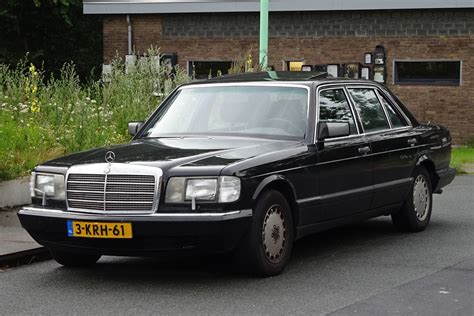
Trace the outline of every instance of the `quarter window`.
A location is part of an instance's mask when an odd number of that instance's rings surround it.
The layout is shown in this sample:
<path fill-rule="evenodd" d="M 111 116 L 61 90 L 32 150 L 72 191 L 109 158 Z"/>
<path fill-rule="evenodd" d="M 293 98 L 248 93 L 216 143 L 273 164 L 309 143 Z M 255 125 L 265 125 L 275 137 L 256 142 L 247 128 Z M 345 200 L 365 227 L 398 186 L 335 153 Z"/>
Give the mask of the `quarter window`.
<path fill-rule="evenodd" d="M 370 89 L 360 88 L 355 89 L 349 89 L 350 94 L 355 104 L 357 110 L 361 119 L 362 124 L 365 132 L 374 132 L 387 129 L 390 129 L 385 113 L 380 103 L 374 90 Z"/>
<path fill-rule="evenodd" d="M 381 100 L 384 106 L 385 107 L 393 128 L 403 127 L 408 126 L 406 122 L 403 118 L 393 106 L 385 97 L 383 94 L 379 93 L 380 97 Z"/>
<path fill-rule="evenodd" d="M 350 127 L 350 134 L 357 134 L 357 130 L 353 116 L 349 104 L 347 100 L 343 89 L 332 89 L 330 90 L 325 90 L 320 92 L 319 101 L 320 109 L 319 122 L 348 122 Z"/>

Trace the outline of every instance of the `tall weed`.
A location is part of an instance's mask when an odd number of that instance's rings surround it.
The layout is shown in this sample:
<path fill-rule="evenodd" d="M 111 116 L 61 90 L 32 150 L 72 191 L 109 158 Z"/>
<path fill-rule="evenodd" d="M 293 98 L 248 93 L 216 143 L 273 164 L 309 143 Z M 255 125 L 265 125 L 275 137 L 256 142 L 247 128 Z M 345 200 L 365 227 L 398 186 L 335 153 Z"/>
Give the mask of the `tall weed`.
<path fill-rule="evenodd" d="M 69 153 L 110 144 L 124 142 L 130 139 L 127 133 L 127 122 L 135 120 L 144 120 L 176 86 L 188 82 L 190 78 L 179 67 L 172 72 L 160 63 L 159 52 L 155 49 L 150 49 L 146 55 L 140 58 L 126 70 L 123 60 L 117 58 L 113 61 L 111 74 L 101 80 L 81 85 L 73 63 L 65 64 L 61 70 L 59 77 L 44 78 L 43 71 L 23 60 L 14 68 L 0 64 L 0 180 L 6 180 L 27 174 L 36 165 L 46 160 Z"/>

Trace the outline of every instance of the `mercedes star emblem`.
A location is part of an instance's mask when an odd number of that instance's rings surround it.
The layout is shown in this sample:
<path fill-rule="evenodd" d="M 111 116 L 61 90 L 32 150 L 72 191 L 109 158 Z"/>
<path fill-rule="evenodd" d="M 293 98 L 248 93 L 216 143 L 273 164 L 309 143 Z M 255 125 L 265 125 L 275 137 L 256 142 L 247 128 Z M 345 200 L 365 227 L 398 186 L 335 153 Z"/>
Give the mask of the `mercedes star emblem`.
<path fill-rule="evenodd" d="M 111 163 L 115 161 L 115 153 L 112 151 L 108 151 L 105 155 L 105 160 L 106 162 Z"/>

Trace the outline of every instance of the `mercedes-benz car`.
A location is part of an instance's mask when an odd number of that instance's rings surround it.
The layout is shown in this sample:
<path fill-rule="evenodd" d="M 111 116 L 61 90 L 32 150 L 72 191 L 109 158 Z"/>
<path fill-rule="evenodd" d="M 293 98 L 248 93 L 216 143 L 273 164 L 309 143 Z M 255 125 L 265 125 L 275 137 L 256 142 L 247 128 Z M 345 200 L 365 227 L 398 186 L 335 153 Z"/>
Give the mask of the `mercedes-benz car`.
<path fill-rule="evenodd" d="M 289 261 L 294 241 L 307 235 L 356 221 L 390 215 L 396 227 L 403 231 L 417 232 L 426 229 L 430 220 L 434 193 L 438 193 L 453 180 L 455 173 L 450 167 L 451 139 L 449 131 L 436 124 L 420 124 L 396 96 L 383 85 L 367 80 L 332 79 L 323 74 L 271 72 L 230 76 L 183 85 L 175 90 L 146 121 L 129 123 L 129 132 L 134 136 L 130 143 L 85 151 L 49 161 L 36 167 L 31 176 L 32 205 L 23 208 L 18 214 L 23 226 L 37 242 L 47 247 L 56 261 L 65 266 L 93 265 L 103 255 L 142 256 L 202 252 L 232 253 L 240 264 L 256 274 L 267 276 L 281 273 Z"/>

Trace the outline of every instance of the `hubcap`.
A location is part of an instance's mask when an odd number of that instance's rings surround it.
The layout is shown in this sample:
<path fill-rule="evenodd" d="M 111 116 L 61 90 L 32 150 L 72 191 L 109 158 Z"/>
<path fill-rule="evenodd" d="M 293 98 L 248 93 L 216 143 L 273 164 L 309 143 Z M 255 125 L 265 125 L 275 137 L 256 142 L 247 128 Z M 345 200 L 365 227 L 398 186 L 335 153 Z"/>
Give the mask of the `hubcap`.
<path fill-rule="evenodd" d="M 264 219 L 262 233 L 262 237 L 263 245 L 266 256 L 269 261 L 273 263 L 277 263 L 281 261 L 286 244 L 286 230 L 285 221 L 283 216 L 282 207 L 279 205 L 272 205 L 267 211 Z"/>
<path fill-rule="evenodd" d="M 413 197 L 414 209 L 416 213 L 417 218 L 421 221 L 423 221 L 427 218 L 430 205 L 430 200 L 428 184 L 424 176 L 422 175 L 418 175 L 414 182 L 413 193 Z"/>

